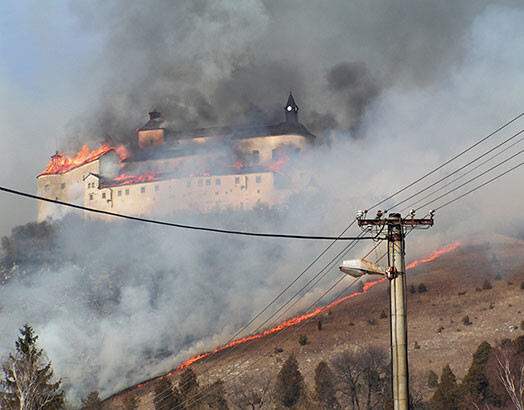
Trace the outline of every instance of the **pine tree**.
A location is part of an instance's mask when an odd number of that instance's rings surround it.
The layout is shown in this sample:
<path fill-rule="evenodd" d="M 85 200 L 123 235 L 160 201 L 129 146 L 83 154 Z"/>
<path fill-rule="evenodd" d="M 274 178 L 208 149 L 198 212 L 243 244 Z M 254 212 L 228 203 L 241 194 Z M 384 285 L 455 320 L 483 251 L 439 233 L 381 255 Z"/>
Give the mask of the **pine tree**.
<path fill-rule="evenodd" d="M 285 362 L 277 376 L 275 387 L 275 399 L 277 403 L 281 404 L 285 407 L 290 408 L 297 404 L 304 395 L 305 393 L 305 386 L 303 377 L 300 372 L 298 367 L 298 363 L 293 353 L 291 354 Z"/>
<path fill-rule="evenodd" d="M 192 369 L 188 368 L 182 372 L 178 387 L 180 399 L 184 406 L 183 409 L 191 409 L 198 408 L 201 404 L 202 399 L 201 395 L 200 388 L 196 373 Z"/>
<path fill-rule="evenodd" d="M 334 377 L 332 372 L 328 365 L 325 361 L 321 361 L 317 366 L 315 370 L 314 383 L 315 397 L 317 401 L 322 407 L 324 409 L 339 409 L 340 407 L 335 395 L 336 391 L 334 385 Z"/>
<path fill-rule="evenodd" d="M 209 386 L 207 396 L 206 401 L 209 408 L 217 410 L 228 410 L 229 408 L 227 404 L 227 401 L 225 397 L 225 391 L 224 384 L 222 380 L 218 380 Z"/>
<path fill-rule="evenodd" d="M 64 404 L 64 392 L 60 389 L 61 379 L 53 383 L 53 371 L 51 367 L 51 362 L 47 361 L 43 349 L 38 349 L 36 343 L 38 336 L 34 334 L 33 328 L 27 324 L 20 330 L 21 334 L 15 343 L 16 351 L 14 355 L 10 354 L 8 359 L 2 364 L 4 375 L 0 382 L 0 407 L 12 409 L 27 409 L 52 410 L 62 408 Z"/>
<path fill-rule="evenodd" d="M 126 396 L 122 399 L 122 409 L 125 410 L 137 410 L 139 407 L 139 400 L 135 395 L 131 394 Z"/>
<path fill-rule="evenodd" d="M 440 381 L 434 394 L 430 401 L 430 408 L 436 410 L 453 410 L 458 409 L 459 401 L 459 389 L 456 380 L 456 378 L 448 364 L 443 369 Z"/>
<path fill-rule="evenodd" d="M 428 376 L 427 383 L 430 388 L 434 388 L 438 386 L 438 375 L 432 370 L 431 369 L 428 373 Z"/>
<path fill-rule="evenodd" d="M 486 403 L 493 404 L 499 400 L 490 387 L 486 370 L 488 362 L 492 353 L 492 348 L 489 343 L 483 341 L 478 347 L 473 356 L 471 365 L 462 382 L 461 389 L 463 396 L 467 398 L 470 403 Z"/>
<path fill-rule="evenodd" d="M 81 399 L 82 407 L 83 410 L 98 410 L 102 409 L 102 402 L 99 396 L 99 392 L 97 391 L 92 391 L 85 397 Z"/>
<path fill-rule="evenodd" d="M 155 384 L 153 402 L 155 409 L 182 409 L 185 407 L 181 407 L 180 399 L 180 395 L 176 393 L 178 393 L 178 389 L 175 390 L 167 377 L 161 377 Z"/>

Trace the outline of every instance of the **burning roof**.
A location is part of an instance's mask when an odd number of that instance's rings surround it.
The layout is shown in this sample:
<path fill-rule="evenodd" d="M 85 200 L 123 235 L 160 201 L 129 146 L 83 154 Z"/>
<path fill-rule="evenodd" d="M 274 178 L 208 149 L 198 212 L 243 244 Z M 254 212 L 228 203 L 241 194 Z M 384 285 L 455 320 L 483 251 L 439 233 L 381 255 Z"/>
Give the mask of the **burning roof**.
<path fill-rule="evenodd" d="M 116 148 L 106 145 L 104 145 L 97 149 L 90 151 L 87 145 L 83 145 L 82 149 L 74 156 L 66 156 L 57 151 L 55 155 L 52 156 L 50 161 L 46 168 L 38 177 L 43 175 L 62 174 L 83 165 L 94 161 L 111 151 L 115 151 L 122 161 L 127 155 L 125 147 L 123 146 Z"/>

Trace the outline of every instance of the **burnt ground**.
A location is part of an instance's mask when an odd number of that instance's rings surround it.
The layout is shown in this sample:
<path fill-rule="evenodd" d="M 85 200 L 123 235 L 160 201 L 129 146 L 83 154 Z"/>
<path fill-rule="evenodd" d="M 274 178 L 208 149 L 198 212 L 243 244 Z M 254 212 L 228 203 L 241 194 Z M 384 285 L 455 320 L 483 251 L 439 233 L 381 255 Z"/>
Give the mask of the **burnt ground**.
<path fill-rule="evenodd" d="M 430 369 L 440 374 L 443 367 L 448 363 L 458 378 L 462 378 L 470 365 L 472 353 L 484 339 L 493 345 L 505 338 L 513 339 L 523 334 L 520 325 L 524 318 L 524 291 L 520 288 L 524 279 L 524 241 L 494 235 L 490 237 L 474 238 L 448 254 L 408 271 L 408 318 L 410 374 L 422 385 Z M 381 346 L 389 350 L 389 299 L 387 292 L 388 282 L 382 282 L 370 289 L 368 294 L 350 299 L 302 325 L 285 329 L 279 333 L 246 343 L 241 348 L 221 352 L 192 365 L 202 384 L 221 378 L 226 382 L 226 391 L 243 373 L 255 378 L 265 374 L 273 379 L 283 362 L 291 352 L 295 354 L 307 384 L 312 386 L 315 366 L 322 360 L 329 360 L 342 351 L 368 345 Z M 131 391 L 140 398 L 140 408 L 152 408 L 153 383 Z M 119 408 L 124 394 L 106 402 L 104 408 Z M 409 290 L 411 283 L 417 287 L 421 283 L 427 286 L 427 292 L 411 294 Z M 298 343 L 298 335 L 307 335 L 308 342 L 305 346 Z M 481 289 L 486 278 L 491 283 L 492 289 Z M 432 393 L 426 388 L 418 388 L 426 397 Z M 467 314 L 471 323 L 467 325 L 462 320 Z M 322 331 L 317 330 L 318 320 L 322 320 Z M 172 381 L 177 382 L 178 375 L 173 375 Z M 388 318 L 380 318 L 383 310 Z"/>

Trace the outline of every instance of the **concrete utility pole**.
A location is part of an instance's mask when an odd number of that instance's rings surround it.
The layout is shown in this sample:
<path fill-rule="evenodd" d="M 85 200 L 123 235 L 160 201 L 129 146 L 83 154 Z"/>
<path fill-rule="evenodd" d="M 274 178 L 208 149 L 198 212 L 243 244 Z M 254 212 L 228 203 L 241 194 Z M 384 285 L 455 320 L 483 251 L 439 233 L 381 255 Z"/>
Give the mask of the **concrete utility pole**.
<path fill-rule="evenodd" d="M 390 328 L 392 372 L 392 386 L 393 406 L 394 410 L 407 410 L 409 406 L 409 384 L 407 342 L 407 319 L 406 286 L 404 238 L 406 234 L 405 229 L 409 227 L 415 227 L 420 225 L 433 226 L 433 210 L 429 219 L 415 219 L 413 210 L 410 217 L 403 219 L 399 213 L 390 214 L 389 218 L 381 219 L 382 214 L 379 210 L 375 219 L 363 219 L 360 213 L 357 219 L 359 226 L 375 226 L 382 231 L 387 225 L 388 255 L 389 267 L 386 274 L 390 282 Z"/>

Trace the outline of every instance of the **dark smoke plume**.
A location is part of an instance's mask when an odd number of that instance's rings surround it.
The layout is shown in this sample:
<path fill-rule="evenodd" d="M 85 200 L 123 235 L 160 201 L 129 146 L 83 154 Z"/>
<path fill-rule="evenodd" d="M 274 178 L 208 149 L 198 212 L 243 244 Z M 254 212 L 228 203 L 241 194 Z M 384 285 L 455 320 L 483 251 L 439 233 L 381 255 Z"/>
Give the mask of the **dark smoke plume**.
<path fill-rule="evenodd" d="M 435 1 L 420 3 L 411 1 L 391 2 L 380 0 L 358 2 L 349 6 L 345 1 L 332 1 L 327 4 L 310 1 L 281 2 L 252 0 L 240 3 L 227 1 L 157 1 L 147 4 L 139 0 L 108 2 L 99 1 L 71 5 L 82 27 L 103 36 L 107 40 L 93 69 L 100 71 L 106 82 L 95 107 L 82 118 L 72 122 L 72 133 L 78 135 L 77 143 L 89 135 L 114 142 L 134 141 L 134 129 L 145 121 L 147 111 L 155 108 L 163 112 L 171 127 L 178 130 L 197 127 L 254 123 L 274 123 L 282 120 L 282 109 L 288 92 L 292 90 L 301 109 L 299 120 L 321 137 L 335 129 L 345 131 L 354 136 L 358 135 L 361 115 L 379 92 L 399 82 L 420 87 L 446 75 L 462 59 L 466 31 L 477 14 L 486 8 L 487 1 L 469 1 L 446 3 Z"/>

